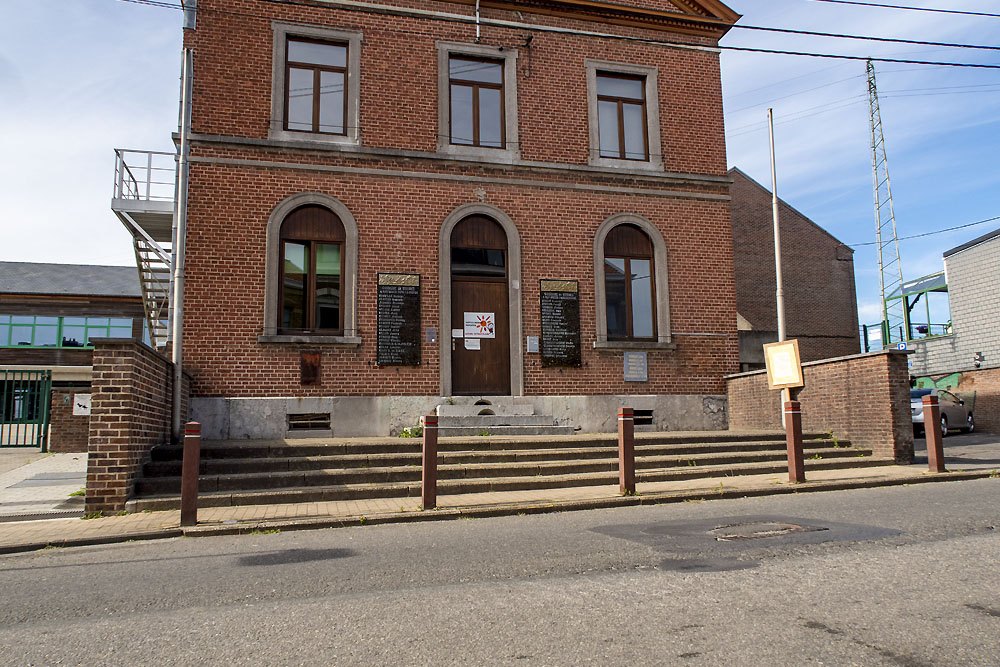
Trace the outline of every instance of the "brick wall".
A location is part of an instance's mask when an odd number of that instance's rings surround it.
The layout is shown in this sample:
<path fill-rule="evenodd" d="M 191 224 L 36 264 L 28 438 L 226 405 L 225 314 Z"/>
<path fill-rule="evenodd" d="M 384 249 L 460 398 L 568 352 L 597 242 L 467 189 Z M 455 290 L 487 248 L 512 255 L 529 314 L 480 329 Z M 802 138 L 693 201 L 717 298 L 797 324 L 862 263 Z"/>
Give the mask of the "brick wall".
<path fill-rule="evenodd" d="M 86 512 L 121 510 L 133 489 L 134 483 L 153 446 L 170 441 L 173 366 L 170 361 L 149 347 L 133 339 L 100 339 L 95 342 L 93 361 L 92 404 L 89 433 L 86 499 Z"/>
<path fill-rule="evenodd" d="M 860 351 L 853 254 L 849 248 L 795 209 L 779 199 L 783 281 L 787 338 L 798 338 L 802 360 L 809 361 L 855 354 Z M 772 209 L 772 195 L 768 190 L 736 168 L 729 171 L 733 177 L 731 209 L 735 267 L 737 311 L 750 322 L 755 331 L 774 332 L 771 340 L 777 341 L 776 287 Z"/>
<path fill-rule="evenodd" d="M 51 389 L 52 398 L 50 414 L 49 451 L 54 453 L 77 452 L 87 452 L 88 448 L 89 427 L 90 419 L 87 415 L 73 415 L 74 396 L 78 394 L 89 394 L 91 390 L 88 385 L 78 387 L 59 387 Z"/>
<path fill-rule="evenodd" d="M 420 367 L 387 368 L 375 366 L 376 273 L 398 271 L 421 275 L 421 328 L 439 326 L 438 239 L 443 220 L 460 205 L 481 201 L 499 208 L 514 221 L 521 238 L 523 336 L 540 335 L 539 278 L 579 279 L 583 364 L 580 368 L 542 368 L 537 356 L 525 355 L 523 373 L 525 394 L 720 394 L 725 390 L 722 376 L 738 369 L 732 252 L 718 54 L 595 37 L 538 32 L 525 48 L 525 30 L 484 26 L 482 44 L 518 50 L 517 79 L 520 162 L 508 165 L 445 158 L 438 154 L 437 40 L 473 43 L 475 26 L 320 7 L 271 3 L 238 17 L 211 9 L 243 9 L 244 2 L 204 0 L 196 29 L 184 37 L 196 52 L 185 302 L 185 357 L 194 375 L 195 396 L 438 395 L 441 381 L 438 343 L 423 343 Z M 357 330 L 363 341 L 359 348 L 320 346 L 322 374 L 319 384 L 301 386 L 299 346 L 257 343 L 263 326 L 265 231 L 270 212 L 284 199 L 302 191 L 334 196 L 350 210 L 358 225 Z M 362 31 L 360 124 L 362 151 L 268 142 L 271 109 L 272 19 Z M 620 212 L 643 216 L 658 228 L 667 243 L 671 331 L 677 350 L 650 350 L 648 383 L 624 383 L 621 351 L 596 351 L 593 240 L 600 223 Z M 657 67 L 661 144 L 650 149 L 663 155 L 664 171 L 635 174 L 619 169 L 591 170 L 585 61 L 589 58 Z M 484 7 L 487 17 L 658 39 L 670 35 L 664 31 L 531 14 L 526 6 L 522 14 Z M 455 4 L 407 1 L 408 6 L 454 12 Z M 712 44 L 709 37 L 686 35 L 685 42 Z"/>
<path fill-rule="evenodd" d="M 994 434 L 1000 434 L 1000 368 L 971 371 L 964 371 L 961 375 L 961 379 L 958 385 L 954 390 L 965 395 L 975 393 L 975 399 L 973 410 L 977 431 Z"/>
<path fill-rule="evenodd" d="M 803 364 L 805 387 L 800 391 L 798 399 L 802 404 L 803 429 L 809 431 L 831 431 L 839 437 L 848 439 L 856 446 L 873 449 L 875 456 L 893 458 L 900 463 L 910 463 L 913 455 L 913 437 L 909 397 L 909 378 L 906 353 L 893 350 L 884 351 L 807 363 Z M 726 377 L 728 388 L 730 428 L 781 428 L 780 391 L 768 389 L 766 374 L 763 370 Z"/>

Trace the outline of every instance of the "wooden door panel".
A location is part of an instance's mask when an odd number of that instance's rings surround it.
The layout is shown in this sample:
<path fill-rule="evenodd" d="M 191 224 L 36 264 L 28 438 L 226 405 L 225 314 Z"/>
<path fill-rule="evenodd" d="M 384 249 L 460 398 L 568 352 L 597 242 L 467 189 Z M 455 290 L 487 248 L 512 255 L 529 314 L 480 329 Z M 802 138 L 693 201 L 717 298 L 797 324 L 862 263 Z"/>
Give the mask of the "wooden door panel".
<path fill-rule="evenodd" d="M 465 312 L 495 312 L 495 338 L 480 338 L 480 350 L 466 350 L 464 339 L 452 338 L 452 393 L 456 395 L 510 395 L 509 320 L 506 281 L 492 281 L 472 278 L 466 279 L 455 278 L 452 283 L 452 329 L 463 329 Z"/>

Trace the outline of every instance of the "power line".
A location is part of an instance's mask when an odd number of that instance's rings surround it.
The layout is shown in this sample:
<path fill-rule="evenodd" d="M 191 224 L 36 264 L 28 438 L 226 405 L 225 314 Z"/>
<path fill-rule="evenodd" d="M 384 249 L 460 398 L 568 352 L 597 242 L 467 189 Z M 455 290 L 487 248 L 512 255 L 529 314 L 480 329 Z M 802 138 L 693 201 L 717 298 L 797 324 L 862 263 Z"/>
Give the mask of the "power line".
<path fill-rule="evenodd" d="M 944 42 L 938 42 L 896 38 L 821 32 L 793 29 L 735 24 L 733 28 L 748 30 L 764 31 L 833 38 L 908 44 L 927 46 L 973 49 L 982 50 L 1000 50 L 1000 46 L 994 45 L 980 45 Z"/>
<path fill-rule="evenodd" d="M 720 49 L 724 50 L 859 61 L 871 60 L 876 62 L 951 67 L 989 69 L 1000 69 L 1000 64 L 948 62 L 846 55 L 723 45 L 712 47 L 694 43 L 620 35 L 591 33 L 584 31 L 537 25 L 517 25 L 516 29 L 562 34 L 591 36 L 657 45 L 704 50 Z M 344 6 L 324 6 L 293 0 L 265 0 L 274 4 L 366 13 L 397 15 L 451 22 L 471 23 L 476 20 L 471 16 L 457 16 L 450 17 L 440 16 L 430 17 L 417 14 L 408 14 L 404 8 L 376 8 Z M 184 6 L 159 0 L 118 0 L 135 4 L 182 10 Z M 266 20 L 270 20 L 275 17 L 257 15 L 241 12 L 200 8 L 199 11 L 206 11 Z M 478 23 L 485 26 L 508 28 L 514 27 L 507 22 L 481 18 Z M 409 31 L 415 34 L 430 34 L 417 31 Z"/>
<path fill-rule="evenodd" d="M 947 228 L 899 238 L 899 240 L 909 240 L 949 232 L 991 222 L 1000 220 L 1000 216 L 995 216 L 983 220 Z M 856 247 L 863 246 L 874 245 L 878 242 L 864 242 L 866 243 L 847 244 L 851 247 Z"/>
<path fill-rule="evenodd" d="M 871 7 L 930 12 L 987 17 L 1000 18 L 1000 14 L 959 10 L 905 6 L 878 3 L 862 2 L 855 0 L 813 0 L 813 1 Z"/>

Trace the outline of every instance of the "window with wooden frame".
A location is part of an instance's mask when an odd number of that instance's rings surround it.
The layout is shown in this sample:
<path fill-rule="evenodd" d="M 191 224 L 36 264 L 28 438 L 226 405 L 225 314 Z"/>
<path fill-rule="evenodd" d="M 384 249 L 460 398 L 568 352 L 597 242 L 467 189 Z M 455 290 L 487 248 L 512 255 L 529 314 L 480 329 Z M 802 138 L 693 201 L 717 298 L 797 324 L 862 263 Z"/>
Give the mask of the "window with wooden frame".
<path fill-rule="evenodd" d="M 654 255 L 651 240 L 643 230 L 633 224 L 622 224 L 613 228 L 607 235 L 604 246 L 604 275 L 607 333 L 608 340 L 657 340 L 655 307 L 656 301 L 654 277 Z"/>
<path fill-rule="evenodd" d="M 449 58 L 450 144 L 501 149 L 505 147 L 504 63 L 496 60 L 453 55 Z"/>
<path fill-rule="evenodd" d="M 348 45 L 303 38 L 288 38 L 286 42 L 285 63 L 285 89 L 284 130 L 339 135 L 347 135 L 348 102 L 347 91 L 348 65 Z"/>
<path fill-rule="evenodd" d="M 649 157 L 649 145 L 647 127 L 647 115 L 645 93 L 645 77 L 639 76 L 606 72 L 598 72 L 596 78 L 599 148 L 600 157 L 630 160 L 646 161 Z"/>
<path fill-rule="evenodd" d="M 279 256 L 278 333 L 285 334 L 319 333 L 334 335 L 343 333 L 342 285 L 344 247 L 346 236 L 344 225 L 336 215 L 327 209 L 316 205 L 305 205 L 291 212 L 280 225 Z"/>

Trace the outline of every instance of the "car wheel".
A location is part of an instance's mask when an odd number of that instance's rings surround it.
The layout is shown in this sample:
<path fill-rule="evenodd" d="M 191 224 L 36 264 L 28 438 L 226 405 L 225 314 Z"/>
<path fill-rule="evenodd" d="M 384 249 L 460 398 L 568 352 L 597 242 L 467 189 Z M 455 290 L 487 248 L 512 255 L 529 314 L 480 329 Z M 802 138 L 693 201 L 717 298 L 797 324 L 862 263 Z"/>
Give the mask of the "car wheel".
<path fill-rule="evenodd" d="M 968 433 L 973 433 L 975 427 L 974 420 L 972 413 L 969 413 L 967 420 L 967 425 L 964 431 Z"/>
<path fill-rule="evenodd" d="M 948 431 L 948 421 L 946 416 L 942 415 L 941 418 L 940 423 L 941 437 L 943 438 L 947 437 Z"/>

